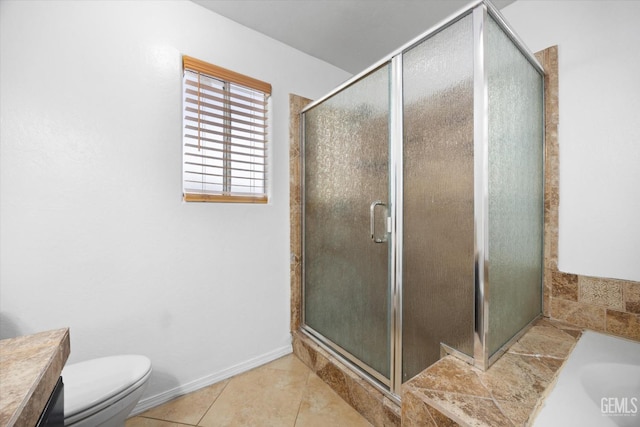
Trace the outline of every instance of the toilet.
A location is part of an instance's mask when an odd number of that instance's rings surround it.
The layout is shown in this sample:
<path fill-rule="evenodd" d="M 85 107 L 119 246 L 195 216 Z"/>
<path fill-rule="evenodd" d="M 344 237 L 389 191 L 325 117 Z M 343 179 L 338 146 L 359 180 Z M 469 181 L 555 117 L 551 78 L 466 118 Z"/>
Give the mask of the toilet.
<path fill-rule="evenodd" d="M 67 365 L 63 368 L 62 375 L 64 386 L 64 425 L 76 427 L 123 427 L 126 419 L 137 403 L 143 392 L 152 370 L 150 361 L 147 357 L 138 355 L 119 355 L 94 359 Z"/>

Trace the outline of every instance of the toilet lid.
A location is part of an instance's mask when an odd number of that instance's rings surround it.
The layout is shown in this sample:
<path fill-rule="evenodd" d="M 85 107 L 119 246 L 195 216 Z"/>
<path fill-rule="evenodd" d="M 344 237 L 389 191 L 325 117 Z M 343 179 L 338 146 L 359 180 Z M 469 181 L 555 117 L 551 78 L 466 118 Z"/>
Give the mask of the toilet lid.
<path fill-rule="evenodd" d="M 94 359 L 65 366 L 62 372 L 64 387 L 64 408 L 65 418 L 69 417 L 96 406 L 135 385 L 151 371 L 151 362 L 147 357 L 138 355 L 119 355 Z"/>

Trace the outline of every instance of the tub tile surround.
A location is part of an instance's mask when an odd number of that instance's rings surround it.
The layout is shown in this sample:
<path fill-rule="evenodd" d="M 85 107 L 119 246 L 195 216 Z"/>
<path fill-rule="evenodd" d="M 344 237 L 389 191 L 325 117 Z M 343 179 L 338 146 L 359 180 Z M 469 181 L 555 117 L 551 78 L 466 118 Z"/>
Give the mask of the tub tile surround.
<path fill-rule="evenodd" d="M 640 341 L 640 283 L 637 282 L 584 276 L 556 271 L 552 273 L 552 287 L 550 313 L 550 317 L 587 328 L 630 339 Z"/>
<path fill-rule="evenodd" d="M 487 371 L 482 372 L 452 356 L 447 356 L 403 386 L 401 417 L 395 417 L 397 406 L 380 392 L 355 376 L 349 369 L 331 357 L 299 330 L 301 324 L 302 282 L 301 154 L 299 113 L 311 100 L 290 94 L 290 213 L 291 235 L 291 325 L 294 353 L 345 399 L 374 425 L 438 426 L 455 425 L 524 425 L 531 419 L 536 407 L 550 389 L 562 365 L 584 328 L 591 329 L 640 341 L 640 282 L 590 277 L 562 272 L 558 269 L 559 150 L 558 139 L 558 46 L 553 46 L 535 54 L 545 70 L 545 196 L 543 310 L 544 319 L 540 320 Z M 350 385 L 354 380 L 359 384 L 359 390 Z M 474 388 L 470 389 L 468 378 L 473 379 Z M 436 387 L 437 380 L 441 382 L 442 388 Z M 465 393 L 456 393 L 457 387 Z"/>
<path fill-rule="evenodd" d="M 558 271 L 558 239 L 559 217 L 559 152 L 558 135 L 559 115 L 558 92 L 559 85 L 558 72 L 558 46 L 553 46 L 534 54 L 545 70 L 544 84 L 545 88 L 545 160 L 544 205 L 544 246 L 543 309 L 543 314 L 548 317 L 551 311 L 552 275 Z"/>

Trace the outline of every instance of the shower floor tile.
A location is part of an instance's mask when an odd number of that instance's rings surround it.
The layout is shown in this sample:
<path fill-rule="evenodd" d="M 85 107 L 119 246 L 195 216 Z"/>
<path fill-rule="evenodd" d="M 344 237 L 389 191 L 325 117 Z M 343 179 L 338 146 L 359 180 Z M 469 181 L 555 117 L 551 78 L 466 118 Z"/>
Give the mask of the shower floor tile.
<path fill-rule="evenodd" d="M 286 426 L 290 427 L 341 426 L 347 427 L 372 426 L 369 422 L 339 397 L 335 392 L 293 355 L 289 355 L 265 365 L 176 399 L 131 418 L 127 420 L 125 427 L 165 427 L 188 426 L 210 427 L 233 426 Z"/>

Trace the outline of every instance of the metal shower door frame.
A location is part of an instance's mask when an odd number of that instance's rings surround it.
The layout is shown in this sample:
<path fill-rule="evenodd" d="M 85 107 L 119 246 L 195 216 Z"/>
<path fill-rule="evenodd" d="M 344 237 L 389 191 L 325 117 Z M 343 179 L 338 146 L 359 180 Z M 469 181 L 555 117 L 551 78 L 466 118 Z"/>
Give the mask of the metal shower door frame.
<path fill-rule="evenodd" d="M 385 66 L 389 66 L 389 102 L 391 108 L 393 92 L 391 86 L 393 78 L 393 64 L 389 61 L 382 61 L 347 82 L 321 99 L 306 106 L 301 113 L 301 152 L 300 159 L 301 163 L 302 191 L 301 207 L 302 243 L 302 317 L 301 330 L 316 343 L 350 368 L 363 373 L 363 378 L 380 391 L 395 401 L 399 402 L 399 394 L 393 393 L 394 368 L 394 333 L 393 314 L 389 315 L 388 324 L 390 332 L 389 336 L 390 378 L 384 376 L 342 347 L 307 324 L 305 312 L 305 258 L 306 248 L 305 225 L 306 217 L 305 213 L 306 197 L 305 178 L 306 174 L 305 125 L 304 114 L 311 109 L 336 94 L 364 79 L 370 74 Z M 389 164 L 387 170 L 387 195 L 388 201 L 386 205 L 379 200 L 372 200 L 370 207 L 371 244 L 388 243 L 387 258 L 388 262 L 387 279 L 388 306 L 391 312 L 394 303 L 390 283 L 395 274 L 395 233 L 391 230 L 394 226 L 394 211 L 396 207 L 394 200 L 395 183 L 393 169 L 393 154 L 390 150 L 391 146 L 390 139 L 393 132 L 392 127 L 392 112 L 390 107 L 389 112 L 389 134 L 387 138 L 387 148 Z M 374 232 L 374 210 L 376 206 L 385 206 L 386 217 L 384 221 L 385 227 L 385 237 L 377 238 Z"/>

